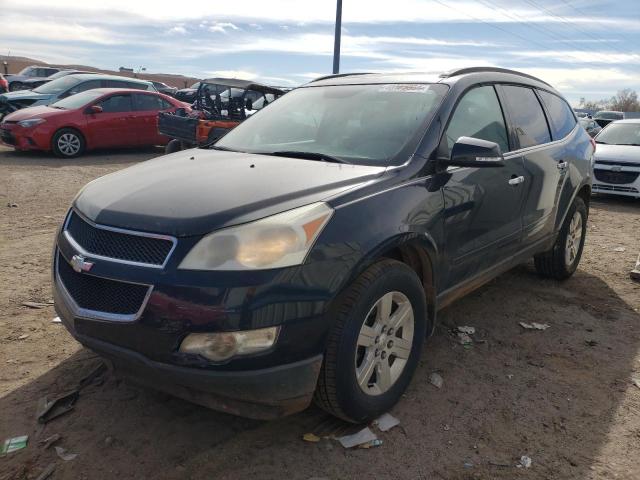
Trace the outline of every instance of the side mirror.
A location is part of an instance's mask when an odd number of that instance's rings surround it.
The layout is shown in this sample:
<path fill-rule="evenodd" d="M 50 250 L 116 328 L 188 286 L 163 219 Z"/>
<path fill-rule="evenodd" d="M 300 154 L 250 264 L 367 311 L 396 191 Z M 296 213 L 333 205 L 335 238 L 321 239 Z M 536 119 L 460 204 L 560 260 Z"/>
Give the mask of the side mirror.
<path fill-rule="evenodd" d="M 251 99 L 247 99 L 245 105 L 246 109 L 249 110 L 253 110 L 253 103 Z"/>
<path fill-rule="evenodd" d="M 497 143 L 476 138 L 463 136 L 459 138 L 453 146 L 451 153 L 450 159 L 444 161 L 447 165 L 478 168 L 485 167 L 500 167 L 504 166 L 504 159 L 500 148 Z"/>
<path fill-rule="evenodd" d="M 95 114 L 104 112 L 103 111 L 103 109 L 101 106 L 97 105 L 93 105 L 89 107 L 89 113 Z"/>

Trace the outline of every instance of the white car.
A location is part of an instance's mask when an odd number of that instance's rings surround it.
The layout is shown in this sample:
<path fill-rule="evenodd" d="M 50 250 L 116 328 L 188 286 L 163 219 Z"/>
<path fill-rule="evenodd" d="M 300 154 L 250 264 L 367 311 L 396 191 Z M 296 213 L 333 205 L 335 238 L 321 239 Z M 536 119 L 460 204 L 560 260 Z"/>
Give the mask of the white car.
<path fill-rule="evenodd" d="M 635 197 L 640 199 L 640 119 L 614 121 L 606 126 L 595 138 L 597 146 L 594 158 L 594 178 L 592 190 L 595 193 L 603 193 Z"/>

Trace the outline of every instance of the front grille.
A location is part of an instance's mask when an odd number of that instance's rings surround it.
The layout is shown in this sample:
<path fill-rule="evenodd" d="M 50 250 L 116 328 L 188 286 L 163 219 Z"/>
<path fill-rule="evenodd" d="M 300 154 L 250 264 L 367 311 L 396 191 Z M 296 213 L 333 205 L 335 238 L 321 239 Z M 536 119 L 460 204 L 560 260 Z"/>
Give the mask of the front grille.
<path fill-rule="evenodd" d="M 0 139 L 5 143 L 11 145 L 15 145 L 15 138 L 11 132 L 7 129 L 0 128 Z"/>
<path fill-rule="evenodd" d="M 118 260 L 158 266 L 162 266 L 167 259 L 174 245 L 174 241 L 166 238 L 157 238 L 153 236 L 145 236 L 122 232 L 90 224 L 76 213 L 72 211 L 66 227 L 66 231 L 78 245 L 88 253 Z"/>
<path fill-rule="evenodd" d="M 58 278 L 73 300 L 80 309 L 117 315 L 136 315 L 142 307 L 150 287 L 146 285 L 128 283 L 112 280 L 74 271 L 64 257 L 58 251 L 57 260 L 57 268 Z"/>
<path fill-rule="evenodd" d="M 610 191 L 630 193 L 640 193 L 638 189 L 631 187 L 618 186 L 610 185 L 597 184 L 593 184 L 593 190 L 604 191 Z"/>
<path fill-rule="evenodd" d="M 594 172 L 595 178 L 600 181 L 612 184 L 628 184 L 632 183 L 637 179 L 640 174 L 640 172 L 629 172 L 621 171 L 619 172 L 608 170 L 595 169 Z"/>

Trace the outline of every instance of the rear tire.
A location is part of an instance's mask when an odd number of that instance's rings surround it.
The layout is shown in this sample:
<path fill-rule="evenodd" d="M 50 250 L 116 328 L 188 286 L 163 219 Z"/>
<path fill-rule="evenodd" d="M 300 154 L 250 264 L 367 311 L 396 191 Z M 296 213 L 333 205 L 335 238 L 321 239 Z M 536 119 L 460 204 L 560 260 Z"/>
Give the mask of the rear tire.
<path fill-rule="evenodd" d="M 350 422 L 359 423 L 370 421 L 390 409 L 400 398 L 409 384 L 418 362 L 427 329 L 427 309 L 425 293 L 419 278 L 413 270 L 403 263 L 393 260 L 383 260 L 374 264 L 358 277 L 338 298 L 330 313 L 335 322 L 330 331 L 324 360 L 314 398 L 315 403 L 330 414 Z"/>
<path fill-rule="evenodd" d="M 546 252 L 539 254 L 534 257 L 535 268 L 541 276 L 562 280 L 569 278 L 576 270 L 580 261 L 585 241 L 588 212 L 584 200 L 580 197 L 576 197 L 568 212 L 561 229 L 552 248 Z"/>
<path fill-rule="evenodd" d="M 84 153 L 86 146 L 85 140 L 82 134 L 77 130 L 70 128 L 64 128 L 57 131 L 54 135 L 52 141 L 52 149 L 55 155 L 61 158 L 74 158 Z"/>
<path fill-rule="evenodd" d="M 177 152 L 181 150 L 182 150 L 182 143 L 179 141 L 181 140 L 173 139 L 169 141 L 165 147 L 165 154 L 168 154 Z"/>

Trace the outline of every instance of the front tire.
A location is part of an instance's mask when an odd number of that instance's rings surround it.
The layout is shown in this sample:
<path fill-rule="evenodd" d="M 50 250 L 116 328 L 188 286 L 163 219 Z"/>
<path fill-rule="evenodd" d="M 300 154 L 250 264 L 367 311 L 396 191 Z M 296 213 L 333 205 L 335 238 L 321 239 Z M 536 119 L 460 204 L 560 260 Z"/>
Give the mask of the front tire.
<path fill-rule="evenodd" d="M 57 131 L 53 137 L 52 142 L 52 148 L 55 155 L 61 158 L 74 158 L 84 153 L 86 145 L 84 138 L 81 133 L 76 130 L 69 128 L 64 128 Z"/>
<path fill-rule="evenodd" d="M 393 260 L 382 260 L 372 265 L 341 294 L 330 313 L 335 322 L 330 332 L 324 360 L 314 398 L 315 403 L 329 413 L 350 422 L 359 423 L 370 421 L 390 409 L 400 398 L 406 389 L 416 368 L 427 330 L 427 309 L 425 293 L 419 278 L 413 270 L 403 263 Z"/>
<path fill-rule="evenodd" d="M 588 212 L 584 200 L 580 197 L 576 197 L 568 212 L 554 245 L 549 251 L 534 256 L 534 263 L 537 271 L 541 276 L 562 280 L 569 278 L 576 270 L 580 261 L 585 241 Z"/>
<path fill-rule="evenodd" d="M 165 147 L 165 154 L 169 154 L 177 152 L 182 150 L 182 144 L 180 140 L 176 139 L 173 139 L 169 141 Z"/>

